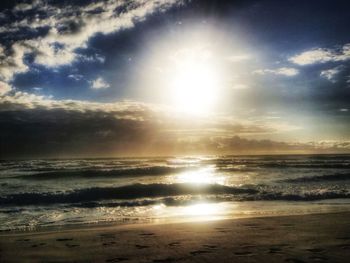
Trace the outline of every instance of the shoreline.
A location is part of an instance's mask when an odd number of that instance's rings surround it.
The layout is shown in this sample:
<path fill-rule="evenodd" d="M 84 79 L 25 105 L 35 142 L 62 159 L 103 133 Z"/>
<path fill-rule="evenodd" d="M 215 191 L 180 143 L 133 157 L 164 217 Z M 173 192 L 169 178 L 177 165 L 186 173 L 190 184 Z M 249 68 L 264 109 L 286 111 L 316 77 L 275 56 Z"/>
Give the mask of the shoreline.
<path fill-rule="evenodd" d="M 233 220 L 251 218 L 277 217 L 319 214 L 338 213 L 350 212 L 350 204 L 344 201 L 349 201 L 346 199 L 332 199 L 330 203 L 317 201 L 305 204 L 298 201 L 290 202 L 280 201 L 270 201 L 267 203 L 263 201 L 235 202 L 229 202 L 215 203 L 218 204 L 223 204 L 234 205 L 234 207 L 226 206 L 230 210 L 237 209 L 241 211 L 240 213 L 211 214 L 192 215 L 167 216 L 155 218 L 150 218 L 146 220 L 129 218 L 125 218 L 121 220 L 109 221 L 103 221 L 95 223 L 80 223 L 60 225 L 26 227 L 14 229 L 0 230 L 0 238 L 7 235 L 28 233 L 29 234 L 38 232 L 42 233 L 46 233 L 59 231 L 92 229 L 104 227 L 135 226 L 150 225 L 163 225 L 183 223 L 193 223 L 205 221 L 210 221 Z M 261 210 L 255 210 L 251 209 L 252 204 L 255 206 L 268 204 L 268 206 Z M 284 210 L 279 209 L 283 206 Z M 338 200 L 338 202 L 333 202 Z"/>
<path fill-rule="evenodd" d="M 329 260 L 333 262 L 343 262 L 344 257 L 350 256 L 350 227 L 348 223 L 350 212 L 327 213 L 230 219 L 209 221 L 157 224 L 141 224 L 89 227 L 82 229 L 66 229 L 61 231 L 14 233 L 0 234 L 0 262 L 84 262 L 88 261 L 97 262 L 209 262 L 215 260 L 225 262 L 304 262 Z"/>

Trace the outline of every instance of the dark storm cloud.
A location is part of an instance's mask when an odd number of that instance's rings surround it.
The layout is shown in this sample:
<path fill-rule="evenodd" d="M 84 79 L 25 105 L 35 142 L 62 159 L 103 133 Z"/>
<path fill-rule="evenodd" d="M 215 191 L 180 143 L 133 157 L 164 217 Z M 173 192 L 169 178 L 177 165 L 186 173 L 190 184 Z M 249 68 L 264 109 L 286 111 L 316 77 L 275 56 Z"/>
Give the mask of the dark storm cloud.
<path fill-rule="evenodd" d="M 102 112 L 69 112 L 61 110 L 27 110 L 25 111 L 3 112 L 0 113 L 2 131 L 0 135 L 1 139 L 1 153 L 2 157 L 11 156 L 34 156 L 39 155 L 43 156 L 86 155 L 106 155 L 122 153 L 129 154 L 139 148 L 140 144 L 143 144 L 150 135 L 153 128 L 145 122 L 129 119 L 116 119 L 112 113 L 107 114 Z"/>
<path fill-rule="evenodd" d="M 146 104 L 131 102 L 108 104 L 102 104 L 71 101 L 52 101 L 37 97 L 29 97 L 24 94 L 17 94 L 17 104 L 10 99 L 1 101 L 0 108 L 0 158 L 29 157 L 59 157 L 82 156 L 115 156 L 193 154 L 229 154 L 268 153 L 327 152 L 343 152 L 348 151 L 350 146 L 349 142 L 317 144 L 293 143 L 277 142 L 269 140 L 254 140 L 242 138 L 234 134 L 255 134 L 273 132 L 271 127 L 259 127 L 259 125 L 227 124 L 217 125 L 217 120 L 211 120 L 212 124 L 208 120 L 192 119 L 192 124 L 182 123 L 163 109 L 158 109 Z M 177 127 L 173 127 L 173 122 L 179 123 Z M 199 127 L 207 130 L 201 133 Z M 198 122 L 197 129 L 193 124 Z M 222 127 L 218 132 L 217 127 Z"/>
<path fill-rule="evenodd" d="M 13 96 L 3 100 L 0 105 L 0 122 L 2 128 L 0 132 L 1 150 L 1 157 L 16 156 L 28 157 L 33 156 L 46 156 L 85 155 L 89 156 L 118 154 L 119 153 L 130 154 L 141 147 L 153 133 L 157 119 L 154 109 L 143 104 L 127 102 L 121 103 L 100 105 L 91 103 L 72 101 L 56 102 L 25 94 L 17 94 L 17 99 L 11 101 Z"/>

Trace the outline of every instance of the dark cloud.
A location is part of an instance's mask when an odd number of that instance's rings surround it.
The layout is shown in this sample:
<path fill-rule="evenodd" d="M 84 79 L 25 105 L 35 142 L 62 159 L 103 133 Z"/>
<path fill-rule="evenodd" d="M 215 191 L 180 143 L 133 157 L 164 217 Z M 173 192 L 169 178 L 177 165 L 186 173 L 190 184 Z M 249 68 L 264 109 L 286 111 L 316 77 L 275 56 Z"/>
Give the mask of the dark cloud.
<path fill-rule="evenodd" d="M 0 134 L 1 140 L 1 156 L 42 156 L 87 155 L 110 155 L 123 153 L 129 155 L 146 142 L 148 137 L 153 134 L 154 124 L 150 125 L 147 121 L 134 120 L 129 118 L 123 118 L 122 116 L 129 116 L 131 112 L 124 112 L 116 117 L 116 113 L 67 111 L 59 109 L 54 110 L 32 109 L 34 110 L 6 111 L 0 113 L 1 130 Z"/>
<path fill-rule="evenodd" d="M 248 129 L 243 125 L 221 125 L 221 132 L 213 131 L 214 124 L 210 125 L 204 125 L 206 132 L 202 133 L 187 124 L 179 125 L 178 130 L 170 125 L 174 120 L 169 117 L 165 119 L 164 114 L 142 105 L 129 104 L 123 105 L 103 105 L 94 109 L 88 105 L 80 106 L 73 102 L 66 102 L 61 105 L 50 105 L 42 103 L 14 105 L 8 102 L 1 104 L 0 111 L 0 158 L 29 157 L 59 157 L 82 156 L 124 156 L 147 155 L 198 154 L 224 154 L 281 153 L 326 152 L 345 152 L 349 150 L 350 142 L 315 144 L 276 142 L 269 140 L 253 140 L 239 137 L 234 134 L 258 133 L 267 131 L 257 127 Z M 181 130 L 185 126 L 188 130 Z"/>

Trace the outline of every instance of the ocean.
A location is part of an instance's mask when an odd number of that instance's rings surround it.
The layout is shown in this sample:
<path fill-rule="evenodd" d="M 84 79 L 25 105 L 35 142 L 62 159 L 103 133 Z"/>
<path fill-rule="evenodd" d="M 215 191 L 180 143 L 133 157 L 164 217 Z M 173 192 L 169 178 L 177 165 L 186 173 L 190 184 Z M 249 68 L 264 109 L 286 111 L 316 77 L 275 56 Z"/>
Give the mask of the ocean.
<path fill-rule="evenodd" d="M 25 231 L 51 227 L 65 227 L 75 225 L 114 223 L 118 224 L 133 223 L 154 223 L 174 221 L 203 220 L 246 217 L 346 211 L 350 211 L 350 155 L 285 155 L 281 156 L 221 156 L 146 158 L 71 159 L 31 160 L 0 160 L 0 231 L 21 230 Z"/>

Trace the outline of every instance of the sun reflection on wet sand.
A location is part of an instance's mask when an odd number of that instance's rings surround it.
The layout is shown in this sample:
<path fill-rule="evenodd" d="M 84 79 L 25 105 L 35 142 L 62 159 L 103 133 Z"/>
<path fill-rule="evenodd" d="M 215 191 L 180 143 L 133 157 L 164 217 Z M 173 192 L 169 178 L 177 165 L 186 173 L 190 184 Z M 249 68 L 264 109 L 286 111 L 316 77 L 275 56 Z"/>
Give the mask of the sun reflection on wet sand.
<path fill-rule="evenodd" d="M 200 216 L 209 217 L 213 216 L 218 215 L 221 213 L 222 213 L 222 206 L 219 205 L 221 204 L 213 203 L 200 203 L 198 204 L 190 205 L 183 208 L 180 208 L 180 213 L 184 214 L 182 215 L 195 216 Z"/>
<path fill-rule="evenodd" d="M 178 221 L 197 221 L 216 220 L 225 218 L 228 212 L 227 207 L 225 203 L 211 203 L 204 202 L 200 203 L 191 204 L 186 206 L 167 206 L 163 204 L 155 205 L 153 206 L 152 211 L 153 215 L 158 217 L 158 218 L 163 220 Z M 232 212 L 232 207 L 230 207 L 230 208 Z"/>

